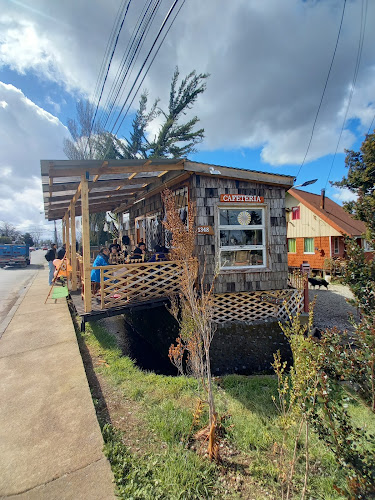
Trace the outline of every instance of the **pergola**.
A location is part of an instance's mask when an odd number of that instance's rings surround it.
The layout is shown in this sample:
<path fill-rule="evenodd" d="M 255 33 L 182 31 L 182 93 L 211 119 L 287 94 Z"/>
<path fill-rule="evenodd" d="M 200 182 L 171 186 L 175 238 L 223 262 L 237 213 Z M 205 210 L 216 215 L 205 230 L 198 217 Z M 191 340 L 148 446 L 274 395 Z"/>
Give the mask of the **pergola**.
<path fill-rule="evenodd" d="M 107 211 L 124 212 L 135 203 L 160 191 L 177 180 L 187 178 L 190 174 L 184 170 L 185 160 L 158 159 L 156 160 L 41 160 L 41 172 L 45 214 L 48 220 L 62 220 L 63 226 L 63 240 L 67 248 L 67 257 L 71 260 L 72 268 L 72 291 L 77 290 L 77 266 L 76 259 L 71 257 L 75 251 L 76 244 L 75 221 L 76 216 L 82 216 L 83 275 L 85 312 L 89 312 L 91 307 L 90 254 L 90 237 L 89 214 Z"/>

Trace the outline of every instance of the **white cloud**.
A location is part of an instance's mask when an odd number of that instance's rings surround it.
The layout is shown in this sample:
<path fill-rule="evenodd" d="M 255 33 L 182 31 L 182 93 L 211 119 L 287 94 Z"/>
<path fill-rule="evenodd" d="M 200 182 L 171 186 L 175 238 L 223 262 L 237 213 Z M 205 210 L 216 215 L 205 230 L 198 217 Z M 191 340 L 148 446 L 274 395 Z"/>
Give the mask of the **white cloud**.
<path fill-rule="evenodd" d="M 4 100 L 8 105 L 0 108 L 0 174 L 2 180 L 0 186 L 0 207 L 1 219 L 22 228 L 32 224 L 44 224 L 43 205 L 40 172 L 40 158 L 64 158 L 62 149 L 63 139 L 67 134 L 67 130 L 58 119 L 26 98 L 22 92 L 13 86 L 0 82 L 0 101 Z"/>
<path fill-rule="evenodd" d="M 345 202 L 354 201 L 357 199 L 357 195 L 356 195 L 346 188 L 333 188 L 335 191 L 332 196 L 335 200 L 341 204 Z"/>
<path fill-rule="evenodd" d="M 206 137 L 199 149 L 261 148 L 261 159 L 271 165 L 300 164 L 305 153 L 333 54 L 343 6 L 342 0 L 327 0 L 323 2 L 312 0 L 258 0 L 214 1 L 188 0 L 165 41 L 142 87 L 150 90 L 149 103 L 161 96 L 163 108 L 168 104 L 170 79 L 177 64 L 182 76 L 193 70 L 210 73 L 206 92 L 200 96 L 192 112 L 200 117 Z M 119 4 L 117 0 L 90 2 L 35 0 L 9 1 L 2 5 L 0 17 L 0 68 L 10 67 L 22 74 L 35 73 L 41 80 L 57 82 L 69 91 L 92 94 L 99 74 L 102 60 Z M 307 162 L 334 153 L 345 113 L 356 61 L 361 19 L 361 0 L 347 2 L 343 26 L 335 60 L 308 157 Z M 358 134 L 362 134 L 370 124 L 375 112 L 374 86 L 375 76 L 374 42 L 375 2 L 368 2 L 366 32 L 356 87 L 347 119 L 360 119 Z M 143 2 L 132 2 L 109 77 L 109 83 L 113 80 Z M 0 100 L 0 112 L 8 110 L 7 120 L 11 134 L 20 137 L 31 136 L 30 123 L 25 124 L 14 105 L 3 95 Z M 61 125 L 56 118 L 19 95 L 17 103 L 52 133 L 60 134 Z M 47 150 L 43 157 L 62 157 L 60 144 L 53 147 L 40 136 L 38 140 L 29 142 L 27 152 L 40 158 L 39 145 Z M 136 63 L 136 69 L 142 63 L 168 6 L 165 2 Z M 353 133 L 345 129 L 337 152 L 352 147 L 356 138 Z M 24 151 L 16 148 L 12 155 L 20 169 L 25 169 Z M 46 93 L 39 102 L 44 102 L 56 114 L 59 104 Z M 149 132 L 152 137 L 157 131 L 156 121 Z M 5 130 L 8 144 L 16 145 Z"/>

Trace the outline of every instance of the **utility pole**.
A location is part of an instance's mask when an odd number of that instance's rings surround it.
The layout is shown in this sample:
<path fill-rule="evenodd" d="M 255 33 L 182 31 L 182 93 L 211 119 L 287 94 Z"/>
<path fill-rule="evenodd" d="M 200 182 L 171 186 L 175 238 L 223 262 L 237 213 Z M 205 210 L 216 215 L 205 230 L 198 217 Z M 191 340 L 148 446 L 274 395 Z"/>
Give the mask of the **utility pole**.
<path fill-rule="evenodd" d="M 54 220 L 54 228 L 55 242 L 57 246 L 58 244 L 57 235 L 56 220 Z"/>

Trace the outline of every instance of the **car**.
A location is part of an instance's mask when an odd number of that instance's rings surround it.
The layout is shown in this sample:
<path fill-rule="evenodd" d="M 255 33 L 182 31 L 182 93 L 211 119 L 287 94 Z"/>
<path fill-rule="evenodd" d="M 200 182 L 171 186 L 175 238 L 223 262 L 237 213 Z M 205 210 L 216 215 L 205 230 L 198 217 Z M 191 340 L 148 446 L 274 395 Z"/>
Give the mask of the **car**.
<path fill-rule="evenodd" d="M 43 251 L 47 251 L 48 249 L 48 247 L 47 246 L 43 246 L 42 249 Z"/>
<path fill-rule="evenodd" d="M 35 251 L 35 247 L 29 247 L 29 251 L 32 252 L 30 251 Z"/>

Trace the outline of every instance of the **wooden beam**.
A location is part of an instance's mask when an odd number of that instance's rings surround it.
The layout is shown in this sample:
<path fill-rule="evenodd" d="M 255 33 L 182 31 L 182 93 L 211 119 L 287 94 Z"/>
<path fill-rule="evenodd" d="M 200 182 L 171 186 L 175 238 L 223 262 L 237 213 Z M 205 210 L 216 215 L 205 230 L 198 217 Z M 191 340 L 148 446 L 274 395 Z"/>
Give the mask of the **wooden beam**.
<path fill-rule="evenodd" d="M 100 187 L 107 187 L 128 186 L 139 185 L 151 182 L 156 176 L 154 177 L 138 177 L 134 179 L 123 178 L 106 180 L 100 180 L 95 183 L 91 181 L 89 183 L 89 189 Z M 69 182 L 65 183 L 53 184 L 53 193 L 68 191 L 73 192 L 77 190 L 79 186 L 79 182 Z M 43 185 L 43 193 L 49 193 L 49 185 Z"/>
<path fill-rule="evenodd" d="M 77 269 L 76 246 L 76 230 L 75 209 L 75 205 L 72 200 L 70 208 L 71 218 L 71 255 L 72 277 L 72 281 L 71 279 L 72 287 L 72 291 L 77 291 Z"/>
<path fill-rule="evenodd" d="M 179 175 L 175 173 L 169 172 L 170 175 L 169 178 L 164 180 L 158 179 L 152 186 L 151 190 L 146 193 L 142 196 L 137 197 L 135 200 L 130 203 L 126 203 L 121 205 L 114 210 L 114 213 L 118 213 L 126 211 L 138 201 L 138 199 L 143 199 L 141 198 L 147 199 L 152 196 L 159 193 L 164 189 L 172 186 L 177 183 L 181 182 L 189 178 L 191 176 L 187 171 Z"/>
<path fill-rule="evenodd" d="M 169 163 L 157 165 L 153 164 L 134 166 L 120 166 L 110 165 L 104 170 L 100 167 L 91 167 L 88 169 L 85 167 L 81 167 L 51 168 L 48 175 L 56 178 L 61 177 L 80 176 L 88 170 L 90 175 L 105 174 L 105 173 L 112 174 L 121 174 L 139 172 L 137 173 L 146 172 L 158 172 L 166 170 L 169 171 L 180 171 L 184 169 L 183 163 L 173 164 L 167 164 Z"/>
<path fill-rule="evenodd" d="M 108 164 L 108 161 L 104 161 L 101 167 L 103 170 L 103 172 L 105 168 Z M 99 178 L 101 174 L 100 173 L 96 175 L 93 180 L 94 183 L 97 182 L 97 181 Z"/>
<path fill-rule="evenodd" d="M 89 199 L 88 182 L 84 173 L 81 178 L 81 194 L 82 216 L 82 235 L 83 257 L 83 270 L 84 278 L 83 276 L 84 292 L 84 308 L 85 312 L 91 312 L 92 308 L 91 299 L 91 277 L 90 248 L 90 237 L 89 214 Z"/>

